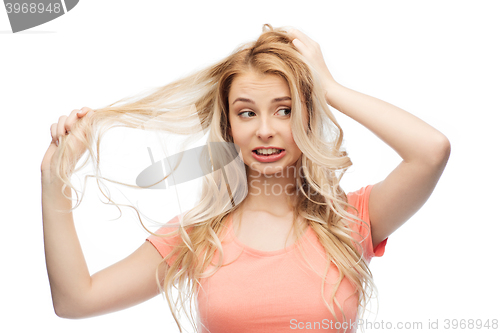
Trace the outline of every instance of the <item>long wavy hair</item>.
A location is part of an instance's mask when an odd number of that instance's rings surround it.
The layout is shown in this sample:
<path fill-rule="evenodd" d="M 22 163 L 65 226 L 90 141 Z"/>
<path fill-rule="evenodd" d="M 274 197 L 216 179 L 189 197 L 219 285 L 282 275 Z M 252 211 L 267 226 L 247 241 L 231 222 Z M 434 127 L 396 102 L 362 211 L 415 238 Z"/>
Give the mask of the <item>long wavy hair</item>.
<path fill-rule="evenodd" d="M 99 149 L 102 136 L 109 128 L 120 127 L 147 130 L 152 129 L 196 137 L 208 132 L 207 143 L 233 143 L 230 131 L 228 97 L 232 82 L 238 76 L 252 71 L 262 74 L 278 75 L 288 82 L 292 100 L 291 127 L 294 139 L 303 155 L 296 161 L 295 170 L 303 171 L 296 176 L 297 202 L 293 205 L 294 231 L 299 234 L 297 218 L 302 217 L 313 230 L 326 253 L 327 267 L 333 265 L 338 269 L 339 277 L 330 295 L 323 295 L 327 271 L 323 275 L 322 291 L 324 303 L 338 322 L 337 307 L 345 320 L 345 314 L 335 294 L 344 276 L 354 288 L 358 306 L 363 311 L 376 288 L 368 264 L 364 259 L 360 244 L 353 237 L 349 223 L 358 223 L 367 229 L 367 224 L 355 215 L 348 213 L 348 207 L 356 209 L 347 203 L 347 196 L 339 185 L 342 176 L 352 164 L 343 147 L 343 131 L 329 109 L 319 80 L 305 59 L 295 47 L 284 29 L 265 24 L 257 40 L 242 45 L 220 62 L 140 96 L 126 98 L 99 109 L 91 116 L 85 117 L 74 126 L 72 134 L 86 145 L 89 153 L 84 165 L 91 159 L 97 167 L 97 184 L 102 178 L 99 171 L 100 156 Z M 228 215 L 239 207 L 246 194 L 248 166 L 235 166 L 229 171 L 207 173 L 202 184 L 201 198 L 194 208 L 187 211 L 171 233 L 161 235 L 150 231 L 145 227 L 138 213 L 142 226 L 152 234 L 164 237 L 179 236 L 180 242 L 162 261 L 176 258 L 163 274 L 163 282 L 159 278 L 159 264 L 156 272 L 158 286 L 164 295 L 180 331 L 182 327 L 179 320 L 181 312 L 191 313 L 190 320 L 194 327 L 192 312 L 185 309 L 188 303 L 190 311 L 201 280 L 214 274 L 223 262 L 221 236 L 225 229 Z M 64 136 L 60 143 L 56 170 L 65 185 L 75 190 L 69 178 L 76 168 L 70 158 L 76 146 Z M 206 146 L 212 161 L 218 160 L 214 156 L 235 156 L 230 146 Z M 216 264 L 212 262 L 216 253 L 221 253 Z M 155 180 L 153 185 L 169 177 Z M 215 171 L 214 162 L 208 168 Z M 304 116 L 307 120 L 307 128 L 303 122 Z M 174 298 L 174 288 L 178 291 Z"/>

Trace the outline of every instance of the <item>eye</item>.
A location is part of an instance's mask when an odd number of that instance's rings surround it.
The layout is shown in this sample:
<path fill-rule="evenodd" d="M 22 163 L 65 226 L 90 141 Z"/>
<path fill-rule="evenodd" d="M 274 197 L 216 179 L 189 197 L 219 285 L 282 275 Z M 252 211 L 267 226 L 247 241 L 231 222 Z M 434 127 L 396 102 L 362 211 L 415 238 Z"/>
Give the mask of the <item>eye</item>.
<path fill-rule="evenodd" d="M 291 113 L 291 109 L 289 108 L 284 108 L 282 109 L 281 109 L 277 112 L 284 111 L 288 111 L 289 113 L 285 115 L 290 115 Z"/>
<path fill-rule="evenodd" d="M 243 114 L 248 112 L 249 113 L 255 113 L 252 111 L 245 111 L 241 112 L 237 115 L 240 116 Z M 248 117 L 242 117 L 245 118 L 250 118 Z"/>

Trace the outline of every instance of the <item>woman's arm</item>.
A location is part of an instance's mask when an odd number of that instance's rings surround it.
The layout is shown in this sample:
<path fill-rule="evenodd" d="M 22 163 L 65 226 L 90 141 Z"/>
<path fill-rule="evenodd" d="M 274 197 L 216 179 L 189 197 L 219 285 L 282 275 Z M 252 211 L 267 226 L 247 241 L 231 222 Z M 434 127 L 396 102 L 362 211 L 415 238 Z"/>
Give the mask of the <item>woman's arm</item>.
<path fill-rule="evenodd" d="M 54 173 L 52 158 L 59 152 L 55 141 L 70 130 L 72 124 L 78 120 L 75 111 L 68 117 L 64 116 L 60 118 L 59 123 L 52 127 L 53 139 L 44 157 L 41 168 L 42 182 L 42 210 L 45 256 L 54 309 L 58 316 L 66 318 L 81 318 L 98 315 L 132 306 L 153 297 L 159 293 L 156 282 L 156 268 L 162 260 L 161 256 L 151 243 L 146 242 L 127 258 L 95 274 L 90 276 L 74 225 L 72 213 L 60 212 L 70 210 L 72 206 L 72 201 L 64 196 L 61 191 L 63 183 Z M 164 279 L 161 273 L 167 268 L 163 262 L 160 271 L 160 279 Z M 64 193 L 71 198 L 71 191 L 68 187 Z"/>
<path fill-rule="evenodd" d="M 328 104 L 363 125 L 391 147 L 402 157 L 403 161 L 382 181 L 373 186 L 370 196 L 369 206 L 373 245 L 376 246 L 409 219 L 414 213 L 418 211 L 427 200 L 435 187 L 447 163 L 450 153 L 450 142 L 442 133 L 415 116 L 393 105 L 378 99 L 355 91 L 338 84 L 333 78 L 324 61 L 319 45 L 300 31 L 294 29 L 288 32 L 294 38 L 293 43 L 309 62 L 320 78 Z"/>
<path fill-rule="evenodd" d="M 370 219 L 372 227 L 372 238 L 374 247 L 390 235 L 420 209 L 430 196 L 436 185 L 447 163 L 450 153 L 450 143 L 444 135 L 420 119 L 405 111 L 395 106 L 373 97 L 355 91 L 342 86 L 332 80 L 327 86 L 327 100 L 330 105 L 363 125 L 391 147 L 400 155 L 403 160 L 384 180 L 374 185 L 370 195 L 369 205 Z"/>
<path fill-rule="evenodd" d="M 56 210 L 66 210 L 71 208 L 71 201 L 63 196 L 60 190 L 63 183 L 51 184 L 42 176 L 42 207 L 44 240 L 46 263 L 54 309 L 57 315 L 64 318 L 82 318 L 100 315 L 130 307 L 156 296 L 159 292 L 156 281 L 156 269 L 162 258 L 153 245 L 146 241 L 131 255 L 115 264 L 90 276 L 74 225 L 72 213 L 61 213 Z M 167 265 L 163 262 L 158 273 L 161 282 L 164 278 L 163 273 Z"/>

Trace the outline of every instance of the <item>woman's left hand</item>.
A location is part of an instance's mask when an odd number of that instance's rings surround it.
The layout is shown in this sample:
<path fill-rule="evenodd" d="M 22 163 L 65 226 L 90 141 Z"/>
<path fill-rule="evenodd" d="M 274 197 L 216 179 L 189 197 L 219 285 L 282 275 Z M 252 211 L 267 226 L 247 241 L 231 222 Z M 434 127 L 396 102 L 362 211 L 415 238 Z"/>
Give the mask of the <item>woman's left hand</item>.
<path fill-rule="evenodd" d="M 319 76 L 323 89 L 327 89 L 328 85 L 332 83 L 336 83 L 332 75 L 328 69 L 323 57 L 319 44 L 300 31 L 292 28 L 287 30 L 287 34 L 289 35 L 292 40 L 293 44 L 306 59 L 312 68 Z"/>

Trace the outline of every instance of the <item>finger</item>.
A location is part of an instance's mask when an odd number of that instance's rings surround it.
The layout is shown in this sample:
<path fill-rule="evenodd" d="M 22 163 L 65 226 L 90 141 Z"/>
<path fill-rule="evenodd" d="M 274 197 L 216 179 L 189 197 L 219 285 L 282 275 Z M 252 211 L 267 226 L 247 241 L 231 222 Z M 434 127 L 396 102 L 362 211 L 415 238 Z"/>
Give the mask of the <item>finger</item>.
<path fill-rule="evenodd" d="M 52 140 L 53 141 L 50 141 L 55 143 L 57 139 L 57 123 L 53 123 L 50 128 Z"/>
<path fill-rule="evenodd" d="M 60 137 L 66 135 L 65 122 L 68 117 L 64 115 L 60 117 L 57 126 L 57 130 L 56 139 L 60 141 Z"/>
<path fill-rule="evenodd" d="M 87 117 L 91 117 L 95 112 L 93 109 L 89 109 L 89 110 L 86 114 Z"/>
<path fill-rule="evenodd" d="M 298 38 L 298 36 L 295 32 L 295 29 L 292 28 L 292 29 L 287 30 L 287 34 L 292 41 L 294 40 L 292 39 Z"/>
<path fill-rule="evenodd" d="M 81 117 L 85 116 L 90 111 L 91 111 L 93 110 L 87 107 L 84 107 L 80 109 L 78 113 L 78 116 Z"/>
<path fill-rule="evenodd" d="M 304 42 L 311 38 L 308 37 L 308 36 L 301 31 L 297 29 L 291 29 L 290 32 L 298 38 L 302 39 Z"/>
<path fill-rule="evenodd" d="M 289 30 L 289 35 L 292 40 L 292 44 L 303 54 L 305 53 L 310 46 L 309 46 L 304 42 L 306 41 L 304 37 L 300 36 L 295 32 L 298 31 L 294 29 L 290 31 Z"/>
<path fill-rule="evenodd" d="M 314 47 L 316 44 L 316 42 L 306 35 L 306 34 L 299 30 L 295 29 L 291 29 L 291 32 L 294 37 L 299 39 L 303 44 L 309 47 Z"/>
<path fill-rule="evenodd" d="M 294 35 L 294 31 L 295 29 L 291 27 L 286 29 L 286 33 L 289 35 Z"/>
<path fill-rule="evenodd" d="M 66 132 L 64 133 L 68 134 L 70 133 L 73 126 L 77 121 L 78 120 L 77 113 L 81 110 L 76 109 L 74 110 L 73 110 L 67 118 L 66 118 L 64 126 Z"/>
<path fill-rule="evenodd" d="M 307 51 L 307 47 L 300 39 L 296 38 L 292 40 L 292 43 L 304 56 Z"/>

